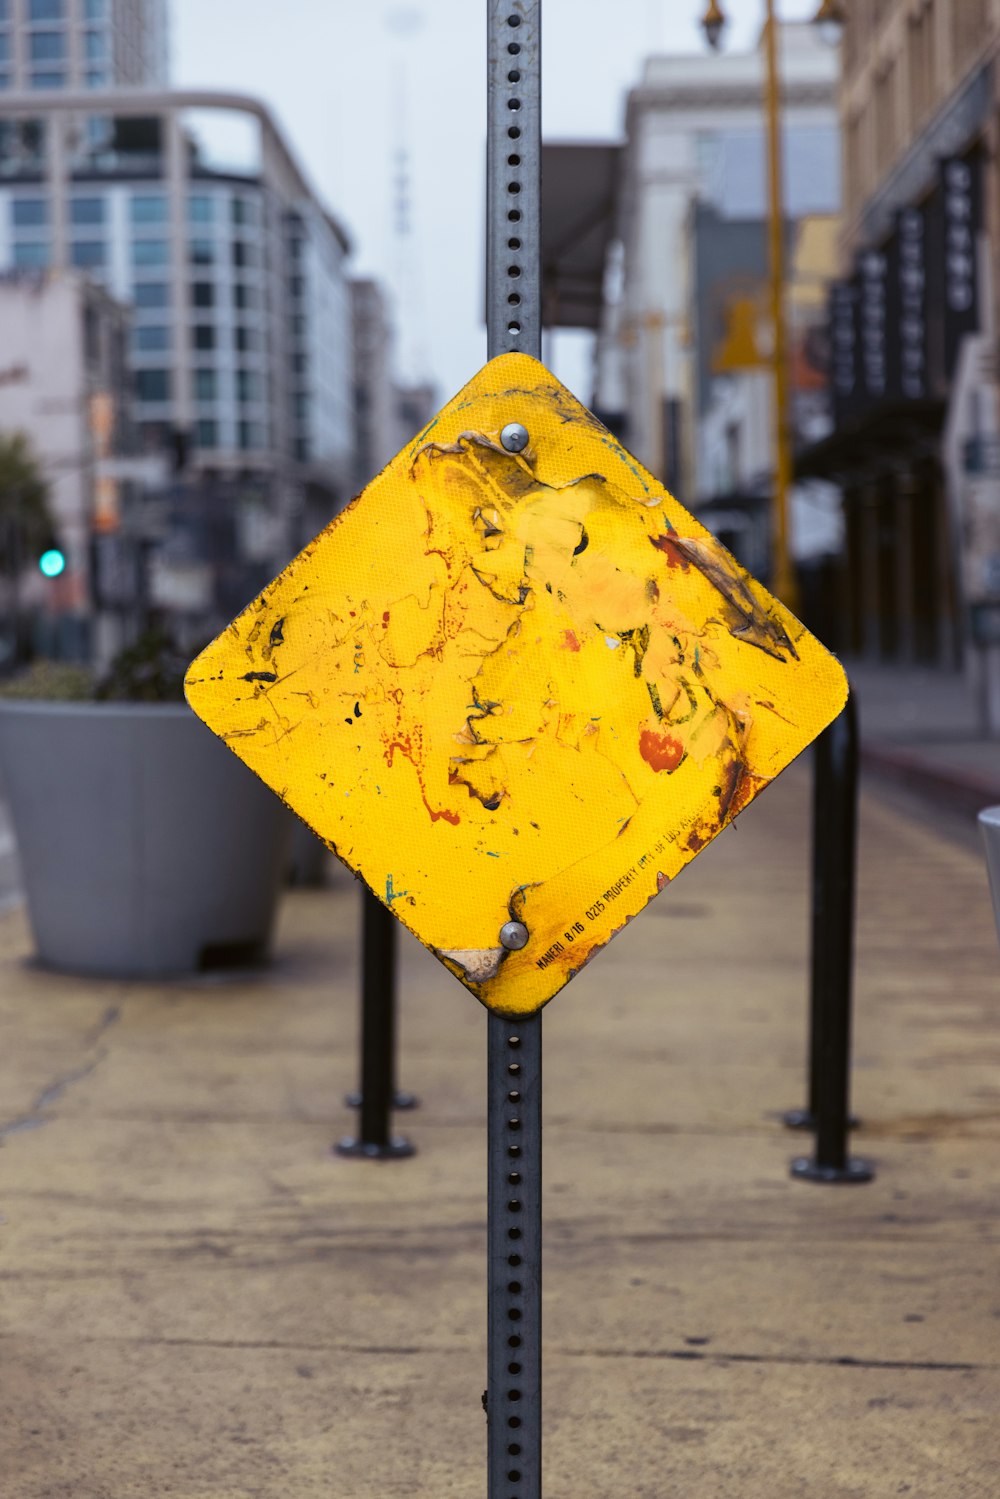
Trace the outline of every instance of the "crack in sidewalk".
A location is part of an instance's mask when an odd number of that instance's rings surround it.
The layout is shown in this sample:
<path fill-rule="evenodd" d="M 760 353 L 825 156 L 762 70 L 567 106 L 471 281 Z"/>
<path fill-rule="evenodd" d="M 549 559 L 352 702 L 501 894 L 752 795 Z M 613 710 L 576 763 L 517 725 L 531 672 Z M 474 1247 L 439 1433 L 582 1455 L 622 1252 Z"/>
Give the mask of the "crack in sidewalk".
<path fill-rule="evenodd" d="M 718 1364 L 747 1364 L 778 1367 L 791 1366 L 909 1372 L 994 1373 L 999 1366 L 995 1363 L 952 1361 L 866 1358 L 847 1355 L 774 1354 L 683 1349 L 595 1349 L 554 1346 L 546 1350 L 547 1355 L 570 1358 L 627 1359 L 659 1361 L 699 1361 Z M 134 1335 L 83 1337 L 78 1342 L 200 1348 L 224 1350 L 343 1354 L 366 1356 L 419 1356 L 456 1353 L 455 1345 L 386 1345 L 345 1342 L 316 1343 L 294 1340 L 284 1340 Z M 0 1341 L 17 1336 L 8 1332 L 0 1332 Z"/>
<path fill-rule="evenodd" d="M 100 1046 L 100 1042 L 111 1027 L 119 1021 L 122 1007 L 114 1005 L 106 1009 L 101 1019 L 85 1041 L 86 1046 L 98 1048 L 95 1055 L 86 1062 L 58 1076 L 38 1093 L 26 1113 L 0 1124 L 0 1142 L 13 1135 L 41 1127 L 52 1120 L 51 1106 L 64 1096 L 68 1089 L 92 1073 L 108 1054 L 107 1048 Z"/>

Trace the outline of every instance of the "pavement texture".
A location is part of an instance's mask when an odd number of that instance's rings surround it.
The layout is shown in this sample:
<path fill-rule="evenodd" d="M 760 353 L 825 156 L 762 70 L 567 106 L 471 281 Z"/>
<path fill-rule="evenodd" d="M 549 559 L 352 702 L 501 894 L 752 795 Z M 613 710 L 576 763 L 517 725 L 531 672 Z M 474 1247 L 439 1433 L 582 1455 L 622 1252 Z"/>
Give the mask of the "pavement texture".
<path fill-rule="evenodd" d="M 984 729 L 982 704 L 969 674 L 925 668 L 886 667 L 856 662 L 846 664 L 858 702 L 862 766 L 874 777 L 910 795 L 925 799 L 940 812 L 972 822 L 981 808 L 1000 804 L 1000 739 L 988 737 Z"/>
<path fill-rule="evenodd" d="M 545 1491 L 547 1498 L 718 1496 L 735 1499 L 996 1499 L 1000 1479 L 1000 961 L 983 866 L 977 855 L 869 795 L 863 803 L 856 1022 L 856 1151 L 876 1164 L 871 1185 L 828 1188 L 790 1180 L 787 1164 L 809 1141 L 781 1128 L 780 1111 L 803 1101 L 808 917 L 809 765 L 790 770 L 546 1010 Z M 408 938 L 401 953 L 401 1084 L 422 1096 L 422 1108 L 396 1121 L 419 1147 L 414 1159 L 380 1164 L 335 1158 L 329 1144 L 352 1127 L 341 1097 L 356 1082 L 357 888 L 339 872 L 327 889 L 287 895 L 270 969 L 165 984 L 83 981 L 36 968 L 23 912 L 0 916 L 0 1489 L 5 1499 L 235 1499 L 240 1496 L 346 1499 L 485 1494 L 485 1106 L 485 1016 L 473 998 Z"/>

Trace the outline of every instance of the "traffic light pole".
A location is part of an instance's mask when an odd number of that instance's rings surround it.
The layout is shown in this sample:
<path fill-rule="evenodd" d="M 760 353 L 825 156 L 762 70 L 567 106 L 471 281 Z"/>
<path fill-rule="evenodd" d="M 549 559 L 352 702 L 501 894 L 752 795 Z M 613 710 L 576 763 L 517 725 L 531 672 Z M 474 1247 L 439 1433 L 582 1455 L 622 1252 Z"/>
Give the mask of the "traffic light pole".
<path fill-rule="evenodd" d="M 488 1350 L 488 1386 L 484 1401 L 488 1424 L 488 1499 L 541 1499 L 541 1200 L 542 1016 L 538 1013 L 515 1021 L 488 1014 Z M 540 228 L 541 96 L 541 0 L 487 0 L 487 314 L 488 358 L 514 351 L 541 358 Z"/>

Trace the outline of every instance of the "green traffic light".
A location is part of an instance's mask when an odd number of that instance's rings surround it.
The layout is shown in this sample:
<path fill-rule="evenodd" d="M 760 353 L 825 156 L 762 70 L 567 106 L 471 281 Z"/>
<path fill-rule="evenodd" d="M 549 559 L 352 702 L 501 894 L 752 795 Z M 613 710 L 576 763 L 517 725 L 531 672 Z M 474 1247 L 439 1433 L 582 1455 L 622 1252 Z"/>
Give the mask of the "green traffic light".
<path fill-rule="evenodd" d="M 50 578 L 58 577 L 65 570 L 66 560 L 63 552 L 56 548 L 52 548 L 47 550 L 40 556 L 38 566 L 43 575 Z"/>

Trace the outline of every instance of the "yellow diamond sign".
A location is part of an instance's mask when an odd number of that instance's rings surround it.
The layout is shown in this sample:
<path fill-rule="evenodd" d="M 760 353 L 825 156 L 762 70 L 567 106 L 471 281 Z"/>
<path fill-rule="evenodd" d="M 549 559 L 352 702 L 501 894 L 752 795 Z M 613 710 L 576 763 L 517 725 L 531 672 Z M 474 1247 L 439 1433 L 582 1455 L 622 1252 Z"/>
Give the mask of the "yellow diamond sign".
<path fill-rule="evenodd" d="M 840 712 L 848 689 L 839 663 L 719 545 L 543 366 L 526 356 L 510 354 L 493 359 L 192 665 L 186 685 L 190 705 L 486 1006 L 511 1016 L 540 1008 Z"/>

